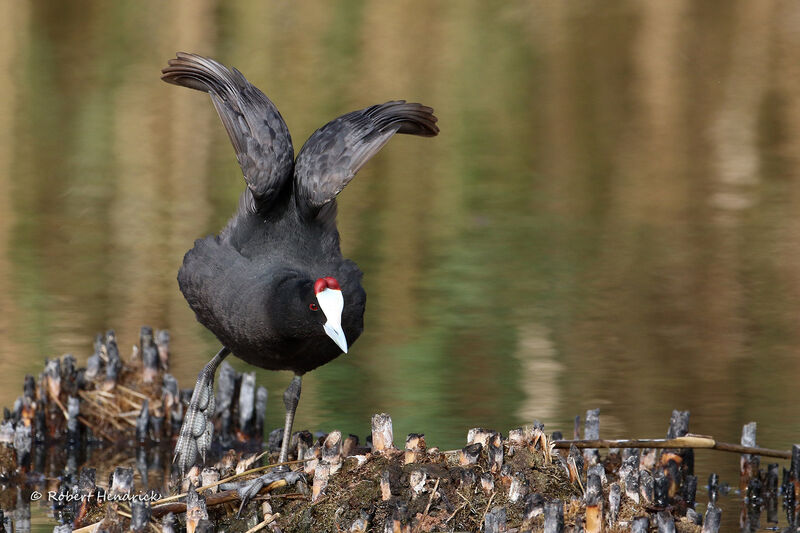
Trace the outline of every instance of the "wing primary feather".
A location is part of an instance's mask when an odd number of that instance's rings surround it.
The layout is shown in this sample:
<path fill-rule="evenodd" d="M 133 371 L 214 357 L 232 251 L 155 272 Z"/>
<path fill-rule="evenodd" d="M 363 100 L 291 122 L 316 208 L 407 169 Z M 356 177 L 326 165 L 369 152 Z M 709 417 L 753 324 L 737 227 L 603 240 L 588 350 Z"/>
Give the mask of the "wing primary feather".
<path fill-rule="evenodd" d="M 289 182 L 292 173 L 294 156 L 291 139 L 286 125 L 274 104 L 258 89 L 247 81 L 242 73 L 235 68 L 229 69 L 212 59 L 195 54 L 179 52 L 162 71 L 162 78 L 165 82 L 209 93 L 215 108 L 227 132 L 235 151 L 253 200 L 247 204 L 251 210 L 267 209 L 283 186 Z"/>
<path fill-rule="evenodd" d="M 433 109 L 418 103 L 408 103 L 403 100 L 395 100 L 349 113 L 335 119 L 316 131 L 305 144 L 298 155 L 294 173 L 296 202 L 307 216 L 318 216 L 321 207 L 332 201 L 367 161 L 382 148 L 395 133 L 399 133 L 427 137 L 437 136 L 439 130 Z"/>

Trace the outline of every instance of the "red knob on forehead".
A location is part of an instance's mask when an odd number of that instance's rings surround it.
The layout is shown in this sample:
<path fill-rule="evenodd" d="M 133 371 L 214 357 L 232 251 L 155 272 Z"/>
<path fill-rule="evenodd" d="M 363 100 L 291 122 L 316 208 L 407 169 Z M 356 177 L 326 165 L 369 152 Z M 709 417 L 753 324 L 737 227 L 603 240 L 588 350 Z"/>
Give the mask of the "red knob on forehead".
<path fill-rule="evenodd" d="M 314 290 L 315 294 L 317 294 L 324 290 L 328 288 L 335 290 L 341 290 L 337 280 L 334 278 L 329 276 L 317 279 L 314 285 Z"/>
<path fill-rule="evenodd" d="M 314 290 L 315 294 L 317 294 L 321 292 L 327 288 L 327 283 L 324 278 L 319 278 L 321 279 L 317 279 L 314 285 Z"/>

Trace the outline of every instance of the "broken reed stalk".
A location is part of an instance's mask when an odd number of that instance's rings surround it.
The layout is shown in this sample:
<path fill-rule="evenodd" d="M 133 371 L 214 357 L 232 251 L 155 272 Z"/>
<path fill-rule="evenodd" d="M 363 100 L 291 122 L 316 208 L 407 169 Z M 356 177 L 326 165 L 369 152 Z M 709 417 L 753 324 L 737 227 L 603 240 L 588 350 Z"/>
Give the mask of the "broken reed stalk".
<path fill-rule="evenodd" d="M 792 455 L 790 451 L 777 450 L 765 448 L 740 445 L 715 441 L 714 437 L 689 434 L 685 436 L 672 439 L 626 439 L 610 440 L 606 439 L 586 440 L 566 440 L 552 441 L 556 449 L 567 449 L 574 444 L 578 449 L 594 448 L 683 448 L 710 449 L 735 453 L 745 453 L 787 459 L 791 459 Z M 460 450 L 454 450 L 446 453 L 456 453 Z"/>
<path fill-rule="evenodd" d="M 394 449 L 392 418 L 386 413 L 374 414 L 371 421 L 373 450 L 377 452 L 386 452 Z"/>

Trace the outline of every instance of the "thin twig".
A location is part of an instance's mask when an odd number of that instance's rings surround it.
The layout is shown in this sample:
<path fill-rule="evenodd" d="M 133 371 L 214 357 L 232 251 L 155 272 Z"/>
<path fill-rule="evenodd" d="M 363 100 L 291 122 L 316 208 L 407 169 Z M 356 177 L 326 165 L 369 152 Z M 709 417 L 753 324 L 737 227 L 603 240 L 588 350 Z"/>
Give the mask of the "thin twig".
<path fill-rule="evenodd" d="M 93 401 L 97 403 L 101 403 L 105 404 L 114 405 L 114 401 L 117 397 L 111 394 L 98 389 L 90 392 L 88 391 L 79 391 L 79 393 L 84 395 Z M 104 394 L 100 394 L 101 391 Z"/>
<path fill-rule="evenodd" d="M 463 503 L 445 520 L 445 524 L 451 520 L 455 515 L 467 506 L 467 503 Z"/>
<path fill-rule="evenodd" d="M 94 398 L 90 397 L 82 391 L 78 393 L 85 399 L 92 404 L 92 408 L 108 416 L 108 421 L 118 430 L 124 431 L 124 428 L 118 423 L 117 418 L 119 414 L 119 407 L 105 398 L 98 397 Z M 117 412 L 113 412 L 104 406 L 106 405 L 113 407 Z"/>
<path fill-rule="evenodd" d="M 456 494 L 460 497 L 465 501 L 465 505 L 469 505 L 470 509 L 472 512 L 476 512 L 470 501 L 463 495 L 462 495 L 457 489 Z"/>
<path fill-rule="evenodd" d="M 94 432 L 100 435 L 111 443 L 116 441 L 108 435 L 105 431 L 100 428 L 93 425 L 85 418 L 81 416 L 78 416 L 77 419 L 82 423 L 89 428 Z"/>
<path fill-rule="evenodd" d="M 276 513 L 269 518 L 258 524 L 252 528 L 246 531 L 246 533 L 254 533 L 264 528 L 277 519 L 280 515 L 280 513 Z"/>
<path fill-rule="evenodd" d="M 116 385 L 118 389 L 143 399 L 151 399 L 146 395 L 131 389 L 119 384 Z"/>
<path fill-rule="evenodd" d="M 254 457 L 252 461 L 254 463 L 270 453 L 269 449 L 268 449 Z"/>
<path fill-rule="evenodd" d="M 57 395 L 53 394 L 53 393 L 50 389 L 50 387 L 47 387 L 48 393 L 52 400 L 54 400 L 58 407 L 59 407 L 63 414 L 65 419 L 69 418 L 67 410 L 59 399 Z"/>
<path fill-rule="evenodd" d="M 582 494 L 585 494 L 585 490 L 583 485 L 581 481 L 581 476 L 580 471 L 577 466 L 575 459 L 571 455 L 567 460 L 568 465 L 570 465 L 576 474 L 576 479 Z"/>
<path fill-rule="evenodd" d="M 485 521 L 485 517 L 493 500 L 496 493 L 494 490 L 491 495 L 484 511 L 482 517 L 479 524 L 483 524 Z"/>
<path fill-rule="evenodd" d="M 456 491 L 456 494 L 463 499 L 464 499 L 465 502 L 469 503 L 469 500 L 463 495 L 458 491 Z"/>
<path fill-rule="evenodd" d="M 436 481 L 435 485 L 431 494 L 428 502 L 424 511 L 423 516 L 427 516 L 429 510 L 431 506 L 433 499 L 437 492 L 440 481 L 441 478 L 437 478 Z"/>
<path fill-rule="evenodd" d="M 275 499 L 280 498 L 293 500 L 302 499 L 308 500 L 308 496 L 298 492 L 293 493 L 277 494 L 270 495 L 270 499 Z"/>
<path fill-rule="evenodd" d="M 134 401 L 124 396 L 120 395 L 119 398 L 122 401 L 126 403 L 135 409 L 137 413 L 141 411 L 142 407 L 143 404 L 134 402 Z"/>

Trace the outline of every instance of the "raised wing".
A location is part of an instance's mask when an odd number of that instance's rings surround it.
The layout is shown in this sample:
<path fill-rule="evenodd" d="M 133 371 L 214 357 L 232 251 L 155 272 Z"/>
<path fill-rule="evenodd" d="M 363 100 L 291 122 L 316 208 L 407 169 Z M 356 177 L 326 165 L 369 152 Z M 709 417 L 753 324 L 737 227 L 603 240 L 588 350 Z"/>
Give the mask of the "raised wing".
<path fill-rule="evenodd" d="M 290 135 L 287 127 L 276 107 L 261 91 L 248 82 L 237 69 L 230 70 L 212 59 L 194 54 L 178 53 L 177 58 L 168 61 L 169 66 L 162 70 L 162 79 L 169 83 L 209 93 L 237 154 L 237 158 L 252 196 L 252 201 L 245 207 L 254 212 L 268 207 L 291 174 L 294 156 Z"/>
<path fill-rule="evenodd" d="M 313 216 L 342 190 L 358 171 L 395 133 L 399 133 L 430 137 L 438 134 L 437 120 L 431 108 L 417 103 L 407 103 L 403 101 L 392 101 L 346 114 L 330 122 L 312 134 L 299 153 L 294 171 L 296 201 L 307 215 Z"/>

